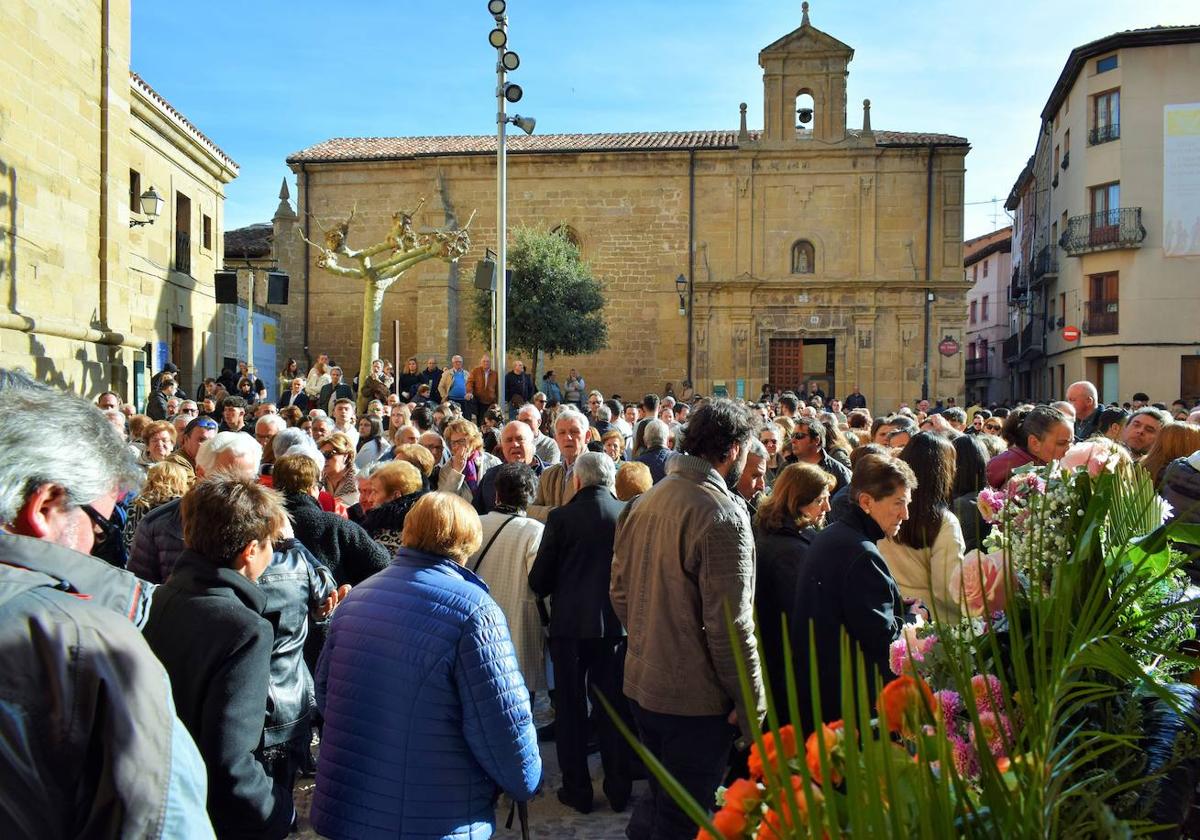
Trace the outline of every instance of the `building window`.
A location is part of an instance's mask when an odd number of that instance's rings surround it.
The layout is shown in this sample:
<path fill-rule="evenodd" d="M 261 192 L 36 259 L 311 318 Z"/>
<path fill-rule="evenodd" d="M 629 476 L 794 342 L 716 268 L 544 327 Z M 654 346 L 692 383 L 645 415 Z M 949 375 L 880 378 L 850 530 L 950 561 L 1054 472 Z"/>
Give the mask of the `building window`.
<path fill-rule="evenodd" d="M 807 240 L 798 240 L 793 245 L 791 251 L 791 274 L 807 274 L 814 273 L 815 265 L 815 250 L 813 244 Z"/>
<path fill-rule="evenodd" d="M 970 303 L 969 316 L 969 322 L 973 325 L 977 323 L 977 301 L 972 300 Z"/>
<path fill-rule="evenodd" d="M 1119 181 L 1090 188 L 1090 219 L 1089 238 L 1096 244 L 1115 241 L 1119 224 L 1120 192 Z"/>
<path fill-rule="evenodd" d="M 175 207 L 175 270 L 183 273 L 190 274 L 191 267 L 190 263 L 191 249 L 190 235 L 191 213 L 191 206 L 190 199 L 184 194 L 177 192 Z"/>
<path fill-rule="evenodd" d="M 140 181 L 140 174 L 137 170 L 130 169 L 129 194 L 130 210 L 135 213 L 142 213 L 140 201 L 141 190 Z"/>
<path fill-rule="evenodd" d="M 986 278 L 988 277 L 989 269 L 989 260 L 985 259 L 983 263 L 983 277 Z"/>
<path fill-rule="evenodd" d="M 557 226 L 552 229 L 551 233 L 560 235 L 578 249 L 580 248 L 581 242 L 577 233 L 571 226 L 563 224 Z"/>
<path fill-rule="evenodd" d="M 202 214 L 202 247 L 206 250 L 212 250 L 212 218 L 206 214 Z"/>
<path fill-rule="evenodd" d="M 981 302 L 981 320 L 986 323 L 989 319 L 989 295 L 983 295 Z"/>
<path fill-rule="evenodd" d="M 1115 54 L 1098 59 L 1096 62 L 1096 74 L 1107 72 L 1118 68 L 1118 56 Z"/>
<path fill-rule="evenodd" d="M 972 277 L 973 281 L 977 281 L 979 274 L 979 267 L 977 263 L 972 267 Z"/>
<path fill-rule="evenodd" d="M 1120 89 L 1114 89 L 1092 96 L 1092 128 L 1089 135 L 1089 144 L 1094 145 L 1120 139 Z"/>
<path fill-rule="evenodd" d="M 1114 335 L 1119 333 L 1119 275 L 1116 271 L 1102 274 L 1090 275 L 1088 279 L 1087 325 L 1086 332 L 1090 335 Z"/>

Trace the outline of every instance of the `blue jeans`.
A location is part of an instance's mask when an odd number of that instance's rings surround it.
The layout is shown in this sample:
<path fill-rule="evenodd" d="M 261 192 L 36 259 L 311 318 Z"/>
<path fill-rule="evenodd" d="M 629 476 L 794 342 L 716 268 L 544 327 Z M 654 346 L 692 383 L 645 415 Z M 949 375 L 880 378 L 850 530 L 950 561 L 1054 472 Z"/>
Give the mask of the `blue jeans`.
<path fill-rule="evenodd" d="M 629 704 L 636 722 L 640 740 L 699 804 L 710 812 L 714 810 L 716 787 L 721 784 L 737 730 L 729 724 L 725 715 L 692 717 L 658 713 L 644 709 L 630 698 Z M 651 774 L 649 792 L 637 802 L 625 833 L 630 840 L 692 840 L 697 834 L 697 827 L 674 802 Z"/>

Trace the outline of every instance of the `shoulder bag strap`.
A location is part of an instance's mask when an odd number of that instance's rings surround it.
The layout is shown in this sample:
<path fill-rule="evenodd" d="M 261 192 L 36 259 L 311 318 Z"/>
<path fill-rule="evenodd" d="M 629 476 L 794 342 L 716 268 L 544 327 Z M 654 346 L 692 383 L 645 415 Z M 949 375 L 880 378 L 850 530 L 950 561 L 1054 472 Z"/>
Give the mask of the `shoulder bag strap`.
<path fill-rule="evenodd" d="M 476 573 L 488 552 L 501 532 L 513 519 L 517 518 L 517 514 L 512 514 L 508 519 L 503 522 L 489 540 L 478 558 L 475 562 L 471 569 L 472 573 Z"/>

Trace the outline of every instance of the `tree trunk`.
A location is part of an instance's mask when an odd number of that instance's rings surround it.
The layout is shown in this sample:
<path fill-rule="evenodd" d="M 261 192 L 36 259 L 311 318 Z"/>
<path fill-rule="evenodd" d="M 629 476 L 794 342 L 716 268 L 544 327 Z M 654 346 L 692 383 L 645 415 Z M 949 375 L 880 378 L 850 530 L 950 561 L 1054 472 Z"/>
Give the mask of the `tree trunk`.
<path fill-rule="evenodd" d="M 389 283 L 383 283 L 375 278 L 367 277 L 364 286 L 362 332 L 357 401 L 358 413 L 360 417 L 366 414 L 367 399 L 364 392 L 364 387 L 370 374 L 372 361 L 379 357 L 382 310 L 384 294 Z"/>

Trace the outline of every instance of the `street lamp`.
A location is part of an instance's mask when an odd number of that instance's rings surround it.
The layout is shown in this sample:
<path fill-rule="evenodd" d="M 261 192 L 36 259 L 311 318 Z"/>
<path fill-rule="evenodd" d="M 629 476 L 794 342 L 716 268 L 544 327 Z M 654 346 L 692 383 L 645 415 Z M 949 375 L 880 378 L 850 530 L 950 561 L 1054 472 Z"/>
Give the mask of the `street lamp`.
<path fill-rule="evenodd" d="M 682 316 L 687 314 L 686 296 L 688 285 L 687 279 L 684 274 L 679 274 L 675 280 L 675 285 L 679 298 L 679 315 Z"/>
<path fill-rule="evenodd" d="M 129 224 L 130 228 L 152 224 L 160 214 L 164 200 L 151 185 L 139 198 L 142 214 L 148 217 L 143 220 L 131 219 Z"/>
<path fill-rule="evenodd" d="M 488 42 L 497 52 L 497 201 L 497 241 L 495 303 L 493 308 L 494 328 L 493 366 L 498 365 L 498 400 L 501 405 L 505 405 L 504 374 L 506 367 L 507 286 L 506 263 L 507 212 L 506 201 L 507 172 L 506 159 L 506 128 L 510 122 L 529 135 L 533 133 L 536 123 L 535 118 L 516 115 L 509 118 L 506 114 L 506 103 L 519 103 L 524 93 L 519 85 L 507 82 L 506 74 L 520 67 L 520 55 L 508 49 L 506 0 L 488 0 L 487 8 L 496 25 L 489 33 Z"/>

